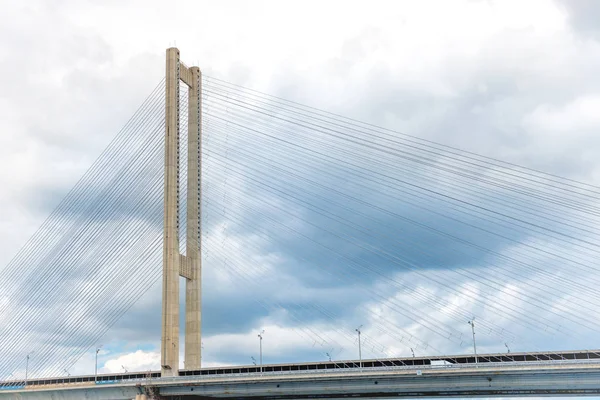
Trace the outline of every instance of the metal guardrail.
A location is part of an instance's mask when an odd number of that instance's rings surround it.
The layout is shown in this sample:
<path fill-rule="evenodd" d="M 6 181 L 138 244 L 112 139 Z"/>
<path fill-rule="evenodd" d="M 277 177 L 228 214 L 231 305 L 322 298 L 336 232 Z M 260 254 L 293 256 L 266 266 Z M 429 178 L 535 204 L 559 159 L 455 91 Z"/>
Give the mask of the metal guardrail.
<path fill-rule="evenodd" d="M 279 371 L 243 373 L 212 375 L 198 375 L 171 377 L 166 377 L 152 378 L 152 381 L 161 382 L 170 382 L 189 381 L 228 378 L 284 376 L 295 375 L 299 376 L 304 375 L 308 376 L 318 374 L 358 374 L 370 372 L 405 371 L 443 370 L 470 369 L 474 368 L 481 369 L 487 369 L 501 367 L 515 368 L 517 367 L 540 366 L 577 365 L 594 365 L 600 367 L 600 360 L 552 360 L 548 361 L 502 362 L 488 362 L 479 364 L 473 363 L 460 363 L 440 365 L 404 366 L 368 367 L 345 368 L 304 370 L 292 371 Z"/>
<path fill-rule="evenodd" d="M 80 382 L 70 383 L 61 383 L 44 385 L 18 386 L 0 386 L 0 390 L 31 390 L 55 387 L 82 387 L 131 384 L 155 384 L 182 383 L 192 383 L 206 381 L 230 381 L 242 378 L 261 378 L 293 376 L 298 378 L 317 375 L 366 375 L 379 372 L 412 371 L 419 375 L 422 371 L 428 371 L 476 369 L 485 370 L 502 368 L 507 369 L 523 367 L 581 366 L 587 365 L 600 367 L 600 359 L 584 359 L 582 360 L 557 360 L 502 362 L 468 363 L 450 363 L 441 365 L 399 366 L 342 368 L 284 371 L 271 371 L 206 375 L 192 375 L 173 377 L 163 377 L 128 379 L 92 382 L 88 384 Z"/>
<path fill-rule="evenodd" d="M 172 377 L 165 377 L 124 380 L 118 382 L 138 383 L 142 382 L 158 384 L 169 383 L 190 383 L 206 381 L 229 381 L 241 378 L 263 378 L 288 376 L 301 377 L 319 375 L 332 375 L 361 374 L 381 372 L 406 371 L 415 371 L 415 374 L 419 374 L 419 371 L 434 370 L 449 370 L 472 369 L 492 369 L 500 367 L 516 368 L 520 367 L 543 366 L 576 365 L 592 365 L 600 367 L 600 360 L 552 360 L 548 361 L 530 361 L 509 363 L 505 362 L 474 364 L 457 364 L 412 366 L 401 366 L 341 368 L 332 369 L 287 371 L 279 371 L 225 374 L 213 375 L 196 375 Z"/>

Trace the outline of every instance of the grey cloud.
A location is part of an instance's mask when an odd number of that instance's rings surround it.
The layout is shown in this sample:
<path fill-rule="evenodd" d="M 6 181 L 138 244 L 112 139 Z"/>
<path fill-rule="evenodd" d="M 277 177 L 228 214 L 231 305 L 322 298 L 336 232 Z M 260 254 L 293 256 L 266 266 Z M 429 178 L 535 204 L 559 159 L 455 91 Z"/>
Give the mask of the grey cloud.
<path fill-rule="evenodd" d="M 558 4 L 565 9 L 568 15 L 570 24 L 571 24 L 574 30 L 587 37 L 596 39 L 600 39 L 600 29 L 597 22 L 600 18 L 600 5 L 597 1 L 591 0 L 557 0 Z"/>

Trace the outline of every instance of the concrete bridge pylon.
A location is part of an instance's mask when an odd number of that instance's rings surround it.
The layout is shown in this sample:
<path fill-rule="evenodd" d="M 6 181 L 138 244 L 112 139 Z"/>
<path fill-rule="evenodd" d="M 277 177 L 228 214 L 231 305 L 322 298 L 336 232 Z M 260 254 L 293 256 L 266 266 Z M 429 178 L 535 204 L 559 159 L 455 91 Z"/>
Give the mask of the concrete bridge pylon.
<path fill-rule="evenodd" d="M 184 359 L 185 369 L 198 369 L 201 365 L 201 260 L 200 253 L 201 129 L 201 72 L 197 66 L 187 67 L 180 60 L 180 51 L 176 48 L 169 48 L 166 52 L 165 129 L 164 202 L 163 253 L 162 322 L 161 347 L 161 376 L 177 376 L 179 368 L 179 276 L 186 278 L 185 338 Z M 187 172 L 186 247 L 185 255 L 179 253 L 179 227 L 180 163 L 180 116 L 182 111 L 180 107 L 180 81 L 188 86 L 188 141 Z"/>

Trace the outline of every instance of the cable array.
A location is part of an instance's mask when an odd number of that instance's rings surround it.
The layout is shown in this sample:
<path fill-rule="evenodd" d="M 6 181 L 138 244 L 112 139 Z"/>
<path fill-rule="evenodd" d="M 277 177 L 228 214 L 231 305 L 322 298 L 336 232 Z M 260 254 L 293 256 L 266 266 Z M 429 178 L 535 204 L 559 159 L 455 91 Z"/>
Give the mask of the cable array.
<path fill-rule="evenodd" d="M 207 76 L 203 84 L 204 132 L 213 138 L 205 142 L 203 154 L 207 197 L 222 199 L 217 207 L 207 209 L 239 236 L 264 234 L 265 248 L 275 248 L 290 261 L 311 269 L 321 279 L 338 279 L 348 284 L 385 282 L 394 289 L 385 294 L 405 293 L 432 313 L 426 318 L 425 309 L 415 310 L 393 298 L 385 302 L 381 293 L 366 290 L 376 304 L 394 305 L 388 316 L 418 325 L 425 336 L 458 342 L 461 347 L 470 346 L 466 321 L 476 315 L 479 328 L 501 347 L 505 343 L 524 342 L 514 331 L 532 332 L 553 338 L 574 334 L 562 326 L 572 322 L 592 332 L 598 331 L 597 267 L 594 262 L 597 251 L 598 188 L 593 186 L 470 153 L 336 115 Z M 455 307 L 447 298 L 471 303 L 468 308 Z M 419 278 L 414 284 L 402 277 Z M 568 297 L 559 289 L 570 289 Z M 314 255 L 310 261 L 301 256 Z M 391 318 L 381 321 L 389 325 Z"/>
<path fill-rule="evenodd" d="M 476 318 L 482 350 L 498 350 L 508 343 L 533 351 L 538 349 L 532 335 L 556 341 L 600 331 L 600 298 L 595 289 L 600 282 L 598 275 L 600 188 L 393 131 L 206 76 L 202 83 L 202 184 L 201 245 L 204 269 L 220 270 L 268 316 L 285 313 L 285 326 L 325 353 L 351 358 L 358 341 L 354 329 L 362 324 L 363 356 L 377 359 L 417 352 L 421 355 L 469 352 L 472 344 L 467 321 Z M 164 81 L 158 84 L 116 137 L 0 274 L 0 378 L 21 379 L 27 356 L 32 353 L 28 376 L 57 376 L 75 364 L 162 276 Z M 180 169 L 180 252 L 185 253 L 186 170 Z M 187 165 L 187 114 L 180 114 L 180 164 Z M 185 84 L 179 92 L 181 110 L 188 109 Z M 565 328 L 567 324 L 578 324 L 578 333 Z"/>
<path fill-rule="evenodd" d="M 163 160 L 164 102 L 164 82 L 160 82 L 129 121 L 31 238 L 0 274 L 0 285 L 7 300 L 0 308 L 0 346 L 3 356 L 0 360 L 0 376 L 24 376 L 26 354 L 31 353 L 28 376 L 56 376 L 71 367 L 135 302 L 138 298 L 155 284 L 161 273 Z"/>

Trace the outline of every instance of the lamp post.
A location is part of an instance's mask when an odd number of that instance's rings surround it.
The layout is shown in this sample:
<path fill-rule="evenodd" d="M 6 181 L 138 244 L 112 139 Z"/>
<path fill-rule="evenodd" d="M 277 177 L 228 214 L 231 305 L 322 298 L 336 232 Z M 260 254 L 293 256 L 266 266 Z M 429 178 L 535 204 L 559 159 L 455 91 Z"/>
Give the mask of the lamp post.
<path fill-rule="evenodd" d="M 265 331 L 263 330 L 258 334 L 260 346 L 260 358 L 259 356 L 260 362 L 260 371 L 262 374 L 263 370 L 263 364 L 262 349 L 262 345 L 263 335 Z"/>
<path fill-rule="evenodd" d="M 95 383 L 97 382 L 98 368 L 98 355 L 100 350 L 102 346 L 101 344 L 100 346 L 96 348 L 95 353 Z"/>
<path fill-rule="evenodd" d="M 252 356 L 251 357 L 253 364 L 253 365 L 257 365 L 255 358 Z"/>
<path fill-rule="evenodd" d="M 355 329 L 358 335 L 358 340 L 359 358 L 359 368 L 363 369 L 362 368 L 362 359 L 361 340 L 361 330 L 360 330 L 363 325 L 360 325 L 359 327 Z"/>
<path fill-rule="evenodd" d="M 415 354 L 413 348 L 410 348 L 412 355 L 413 358 L 415 358 Z"/>
<path fill-rule="evenodd" d="M 331 356 L 329 352 L 327 352 L 325 353 L 328 358 L 330 362 L 332 361 Z"/>
<path fill-rule="evenodd" d="M 510 349 L 507 343 L 504 343 L 506 348 L 507 348 L 507 353 L 510 354 Z"/>
<path fill-rule="evenodd" d="M 25 380 L 25 386 L 27 386 L 28 380 L 28 367 L 30 356 L 32 353 L 33 355 L 33 351 L 28 354 L 27 353 L 26 359 L 26 363 Z"/>
<path fill-rule="evenodd" d="M 473 319 L 469 321 L 468 322 L 469 326 L 470 324 L 472 329 L 473 343 L 475 359 L 475 363 L 478 363 L 477 351 L 476 348 L 475 329 L 475 317 L 473 317 Z"/>

